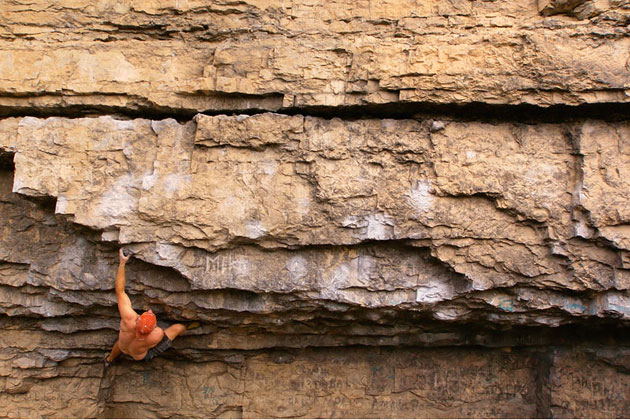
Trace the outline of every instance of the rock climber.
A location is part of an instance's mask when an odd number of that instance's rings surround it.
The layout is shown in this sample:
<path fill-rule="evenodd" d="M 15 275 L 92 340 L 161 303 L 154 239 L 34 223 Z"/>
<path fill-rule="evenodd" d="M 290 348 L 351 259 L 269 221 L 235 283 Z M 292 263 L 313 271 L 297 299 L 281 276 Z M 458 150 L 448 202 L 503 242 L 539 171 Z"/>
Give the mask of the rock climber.
<path fill-rule="evenodd" d="M 126 255 L 121 247 L 119 254 L 119 264 L 116 276 L 115 287 L 119 312 L 121 317 L 119 337 L 110 353 L 105 359 L 105 367 L 109 367 L 120 354 L 121 352 L 138 361 L 149 361 L 172 346 L 172 341 L 177 337 L 185 333 L 187 329 L 199 327 L 199 322 L 194 322 L 186 326 L 180 323 L 173 324 L 164 330 L 157 326 L 157 320 L 155 314 L 149 310 L 140 315 L 133 310 L 129 296 L 125 292 L 125 266 L 132 254 Z"/>

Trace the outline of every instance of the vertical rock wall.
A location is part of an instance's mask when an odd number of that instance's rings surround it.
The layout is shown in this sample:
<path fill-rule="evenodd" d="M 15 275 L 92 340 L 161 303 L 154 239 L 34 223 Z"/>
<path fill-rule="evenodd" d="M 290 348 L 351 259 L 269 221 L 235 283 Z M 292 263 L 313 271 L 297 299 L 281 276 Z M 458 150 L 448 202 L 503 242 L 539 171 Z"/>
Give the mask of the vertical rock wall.
<path fill-rule="evenodd" d="M 626 1 L 287 1 L 283 0 L 108 2 L 11 0 L 0 5 L 0 385 L 0 417 L 625 417 L 630 409 L 630 291 L 630 3 Z M 203 325 L 176 340 L 174 347 L 148 364 L 123 359 L 106 371 L 101 361 L 115 340 L 119 321 L 113 287 L 119 246 L 136 252 L 127 269 L 127 290 L 137 310 L 152 308 L 161 324 L 197 320 Z"/>

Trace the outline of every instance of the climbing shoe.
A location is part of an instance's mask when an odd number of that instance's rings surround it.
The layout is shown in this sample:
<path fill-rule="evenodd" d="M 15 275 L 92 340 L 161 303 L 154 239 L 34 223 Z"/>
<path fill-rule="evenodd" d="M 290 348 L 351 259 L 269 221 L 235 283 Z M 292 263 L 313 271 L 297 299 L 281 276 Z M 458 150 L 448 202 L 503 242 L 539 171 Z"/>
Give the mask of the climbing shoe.
<path fill-rule="evenodd" d="M 186 328 L 188 330 L 194 329 L 200 327 L 200 323 L 196 321 L 187 325 Z"/>
<path fill-rule="evenodd" d="M 107 355 L 103 360 L 104 368 L 107 369 L 112 366 L 113 362 L 108 360 L 109 355 Z"/>

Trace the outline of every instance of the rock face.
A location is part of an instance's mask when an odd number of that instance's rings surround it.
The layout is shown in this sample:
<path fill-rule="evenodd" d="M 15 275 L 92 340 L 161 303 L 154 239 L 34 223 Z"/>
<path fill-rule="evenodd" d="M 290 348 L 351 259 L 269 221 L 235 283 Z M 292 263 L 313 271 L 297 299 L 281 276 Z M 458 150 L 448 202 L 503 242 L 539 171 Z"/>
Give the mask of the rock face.
<path fill-rule="evenodd" d="M 626 1 L 375 1 L 231 1 L 53 2 L 15 0 L 0 7 L 0 417 L 625 417 L 630 409 L 630 147 L 630 3 Z M 119 320 L 113 288 L 119 246 L 135 251 L 127 270 L 127 290 L 137 310 L 152 308 L 161 324 L 198 320 L 202 326 L 177 339 L 173 348 L 148 364 L 122 359 L 106 371 L 101 361 L 116 339 Z"/>

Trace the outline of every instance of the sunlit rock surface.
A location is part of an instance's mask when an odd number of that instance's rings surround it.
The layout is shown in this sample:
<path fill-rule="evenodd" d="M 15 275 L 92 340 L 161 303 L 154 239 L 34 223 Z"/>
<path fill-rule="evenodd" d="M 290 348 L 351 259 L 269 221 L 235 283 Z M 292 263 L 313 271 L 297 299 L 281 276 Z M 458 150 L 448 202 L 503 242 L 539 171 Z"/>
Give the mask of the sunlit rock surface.
<path fill-rule="evenodd" d="M 630 3 L 623 1 L 288 2 L 284 1 L 200 2 L 15 2 L 0 5 L 0 413 L 2 417 L 623 417 L 630 411 L 630 140 L 629 99 Z M 148 364 L 123 358 L 106 372 L 101 361 L 116 339 L 119 320 L 114 291 L 117 251 L 122 245 L 135 252 L 127 268 L 127 290 L 137 310 L 154 309 L 161 325 L 198 320 L 202 326 L 177 339 L 173 348 Z"/>
<path fill-rule="evenodd" d="M 630 11 L 626 0 L 580 1 L 521 0 L 506 2 L 483 1 L 339 0 L 322 2 L 277 0 L 215 1 L 181 1 L 169 0 L 120 2 L 102 1 L 12 1 L 4 3 L 0 17 L 0 102 L 1 106 L 43 109 L 89 106 L 95 107 L 191 111 L 254 108 L 272 110 L 285 107 L 361 105 L 398 102 L 444 104 L 478 103 L 499 104 L 569 105 L 629 102 L 627 28 Z"/>

